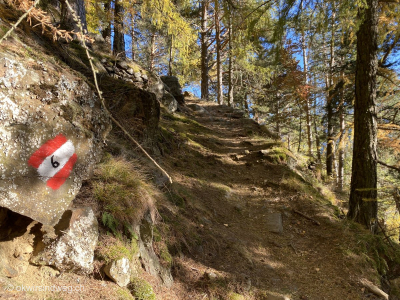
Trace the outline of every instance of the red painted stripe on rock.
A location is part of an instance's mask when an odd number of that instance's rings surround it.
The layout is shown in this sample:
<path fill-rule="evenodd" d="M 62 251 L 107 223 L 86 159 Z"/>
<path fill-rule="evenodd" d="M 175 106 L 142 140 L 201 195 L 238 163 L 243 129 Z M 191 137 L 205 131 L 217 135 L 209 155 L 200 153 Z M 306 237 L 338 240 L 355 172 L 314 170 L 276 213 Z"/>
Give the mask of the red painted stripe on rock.
<path fill-rule="evenodd" d="M 67 138 L 64 135 L 60 134 L 53 139 L 48 141 L 43 145 L 34 153 L 32 154 L 27 163 L 35 168 L 38 168 L 45 159 L 47 157 L 53 153 L 65 143 L 67 142 Z"/>
<path fill-rule="evenodd" d="M 47 186 L 48 186 L 54 190 L 56 190 L 66 181 L 70 174 L 73 168 L 73 167 L 77 160 L 77 155 L 75 154 L 74 153 L 62 169 L 51 178 L 47 181 Z"/>

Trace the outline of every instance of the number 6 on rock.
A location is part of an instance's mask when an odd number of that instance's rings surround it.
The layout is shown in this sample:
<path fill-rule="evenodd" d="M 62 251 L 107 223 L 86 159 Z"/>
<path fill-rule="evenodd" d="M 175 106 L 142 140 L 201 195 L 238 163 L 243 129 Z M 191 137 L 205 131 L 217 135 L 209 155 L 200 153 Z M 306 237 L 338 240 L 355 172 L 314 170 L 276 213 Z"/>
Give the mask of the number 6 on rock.
<path fill-rule="evenodd" d="M 75 148 L 71 141 L 67 139 L 64 135 L 60 134 L 53 139 L 48 141 L 44 144 L 35 152 L 31 156 L 28 161 L 29 165 L 37 169 L 40 177 L 47 185 L 54 190 L 57 190 L 66 180 L 69 176 L 77 160 L 77 156 L 75 153 Z"/>

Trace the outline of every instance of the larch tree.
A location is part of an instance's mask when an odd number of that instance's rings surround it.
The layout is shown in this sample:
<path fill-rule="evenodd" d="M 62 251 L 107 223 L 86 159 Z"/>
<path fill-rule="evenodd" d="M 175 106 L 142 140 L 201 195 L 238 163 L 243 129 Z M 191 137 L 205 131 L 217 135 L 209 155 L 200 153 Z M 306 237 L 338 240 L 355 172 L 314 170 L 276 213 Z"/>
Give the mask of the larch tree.
<path fill-rule="evenodd" d="M 359 9 L 359 17 L 361 20 L 361 24 L 357 33 L 357 57 L 355 83 L 354 131 L 353 158 L 348 217 L 370 229 L 375 232 L 377 225 L 377 212 L 378 208 L 377 201 L 377 132 L 376 105 L 376 77 L 378 66 L 378 60 L 377 56 L 378 46 L 378 0 L 366 0 L 367 6 L 361 6 Z"/>
<path fill-rule="evenodd" d="M 217 75 L 217 79 L 216 81 L 217 85 L 216 89 L 217 95 L 217 101 L 219 105 L 223 104 L 223 93 L 222 70 L 222 49 L 221 32 L 220 9 L 220 5 L 218 0 L 214 0 L 214 16 L 215 38 L 216 60 L 216 65 L 217 69 L 216 71 Z"/>
<path fill-rule="evenodd" d="M 207 100 L 208 100 L 209 96 L 209 73 L 208 75 L 209 67 L 209 50 L 208 52 L 209 44 L 209 38 L 210 32 L 209 34 L 210 29 L 208 28 L 209 18 L 209 4 L 208 0 L 201 0 L 201 29 L 200 33 L 201 39 L 201 62 L 200 66 L 201 70 L 201 98 Z"/>

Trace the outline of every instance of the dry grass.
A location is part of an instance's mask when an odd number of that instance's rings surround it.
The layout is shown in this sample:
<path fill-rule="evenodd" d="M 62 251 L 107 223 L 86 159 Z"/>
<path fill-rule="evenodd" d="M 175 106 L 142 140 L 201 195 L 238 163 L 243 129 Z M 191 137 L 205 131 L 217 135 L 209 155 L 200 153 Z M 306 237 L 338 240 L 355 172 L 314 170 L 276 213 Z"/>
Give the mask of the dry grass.
<path fill-rule="evenodd" d="M 97 247 L 96 252 L 99 258 L 107 263 L 117 260 L 121 259 L 125 257 L 131 260 L 133 259 L 133 256 L 137 254 L 138 250 L 137 244 L 135 238 L 130 241 L 126 239 L 124 240 L 114 237 L 110 235 L 102 235 Z"/>
<path fill-rule="evenodd" d="M 95 179 L 93 183 L 93 191 L 95 196 L 103 206 L 103 223 L 107 223 L 106 219 L 108 218 L 111 225 L 111 230 L 123 232 L 132 228 L 139 223 L 146 213 L 150 213 L 154 222 L 157 215 L 154 198 L 157 193 L 156 189 L 152 186 L 146 175 L 135 166 L 135 161 L 128 161 L 123 158 L 116 158 L 108 156 L 103 163 L 100 164 L 95 172 Z M 112 220 L 116 222 L 112 226 Z"/>

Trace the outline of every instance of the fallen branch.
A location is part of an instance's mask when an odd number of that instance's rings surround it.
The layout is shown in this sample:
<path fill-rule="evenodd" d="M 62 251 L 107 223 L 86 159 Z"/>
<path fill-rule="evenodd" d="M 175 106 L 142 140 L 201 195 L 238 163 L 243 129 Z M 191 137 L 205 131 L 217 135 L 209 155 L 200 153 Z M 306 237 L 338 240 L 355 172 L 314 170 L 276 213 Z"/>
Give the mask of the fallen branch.
<path fill-rule="evenodd" d="M 361 279 L 360 281 L 361 285 L 368 289 L 369 291 L 378 296 L 381 297 L 386 300 L 389 300 L 389 295 L 373 284 L 372 283 L 365 279 Z"/>
<path fill-rule="evenodd" d="M 39 2 L 41 0 L 35 0 L 35 1 L 31 7 L 19 18 L 17 22 L 13 25 L 12 26 L 7 32 L 0 40 L 0 43 L 10 35 L 22 21 L 26 18 Z"/>
<path fill-rule="evenodd" d="M 311 221 L 315 224 L 319 226 L 320 226 L 320 222 L 319 222 L 316 220 L 308 216 L 301 212 L 294 209 L 293 211 L 303 217 Z"/>
<path fill-rule="evenodd" d="M 377 163 L 382 165 L 388 168 L 396 170 L 400 172 L 400 168 L 392 165 L 389 165 L 379 160 L 377 160 Z"/>
<path fill-rule="evenodd" d="M 84 36 L 83 31 L 82 24 L 67 0 L 65 2 L 79 28 L 81 34 L 80 35 L 81 42 L 86 52 L 93 74 L 95 86 L 100 99 L 101 103 L 105 110 L 110 116 L 111 120 L 120 128 L 137 147 L 145 154 L 162 173 L 168 178 L 170 184 L 172 184 L 172 178 L 148 153 L 127 131 L 112 115 L 110 111 L 106 108 L 104 97 L 103 99 L 102 93 L 98 85 L 96 73 L 97 73 L 95 69 L 92 61 L 92 57 L 90 56 L 88 48 L 83 37 Z"/>

